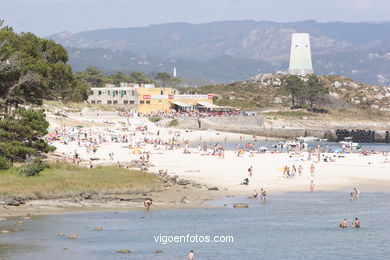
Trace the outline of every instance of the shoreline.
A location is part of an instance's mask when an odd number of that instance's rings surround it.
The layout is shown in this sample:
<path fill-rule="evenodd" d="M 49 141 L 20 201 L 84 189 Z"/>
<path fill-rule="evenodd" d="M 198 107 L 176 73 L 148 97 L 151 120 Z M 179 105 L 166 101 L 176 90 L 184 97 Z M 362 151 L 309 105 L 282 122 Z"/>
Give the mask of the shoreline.
<path fill-rule="evenodd" d="M 221 200 L 230 197 L 245 196 L 250 197 L 251 193 L 237 190 L 233 191 L 225 190 L 208 190 L 207 186 L 203 185 L 196 187 L 189 185 L 175 185 L 166 190 L 151 192 L 147 194 L 108 194 L 89 199 L 82 199 L 78 197 L 63 199 L 30 200 L 19 206 L 8 206 L 2 205 L 0 213 L 0 221 L 16 219 L 22 219 L 25 217 L 36 217 L 49 215 L 86 213 L 101 212 L 140 211 L 144 210 L 142 199 L 149 197 L 153 198 L 154 203 L 151 208 L 152 211 L 161 210 L 198 209 L 217 208 L 214 206 L 207 205 L 207 201 Z M 390 193 L 388 184 L 369 184 L 364 187 L 364 193 Z M 290 189 L 286 190 L 270 190 L 269 196 L 287 193 L 308 193 L 309 190 Z M 317 190 L 313 193 L 328 192 L 345 192 L 346 196 L 348 195 L 347 187 L 343 186 Z"/>

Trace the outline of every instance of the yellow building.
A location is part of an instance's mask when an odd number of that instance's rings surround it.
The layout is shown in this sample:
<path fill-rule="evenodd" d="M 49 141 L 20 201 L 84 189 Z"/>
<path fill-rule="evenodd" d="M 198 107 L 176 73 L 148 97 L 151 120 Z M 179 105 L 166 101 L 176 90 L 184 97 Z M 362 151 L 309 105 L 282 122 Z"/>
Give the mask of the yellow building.
<path fill-rule="evenodd" d="M 172 112 L 173 109 L 178 110 L 192 110 L 198 106 L 203 106 L 207 105 L 212 106 L 212 95 L 194 95 L 180 94 L 175 90 L 171 88 L 137 88 L 136 90 L 138 97 L 138 111 L 140 114 L 144 114 L 162 112 Z"/>

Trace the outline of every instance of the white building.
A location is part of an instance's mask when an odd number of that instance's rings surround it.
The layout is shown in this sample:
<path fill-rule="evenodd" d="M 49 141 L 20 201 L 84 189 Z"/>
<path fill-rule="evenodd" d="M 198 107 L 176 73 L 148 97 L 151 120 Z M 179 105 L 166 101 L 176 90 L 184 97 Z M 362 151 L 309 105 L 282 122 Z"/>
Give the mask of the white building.
<path fill-rule="evenodd" d="M 309 33 L 294 33 L 292 36 L 291 48 L 289 68 L 288 72 L 289 74 L 302 75 L 312 74 L 314 73 L 312 65 L 311 51 Z"/>
<path fill-rule="evenodd" d="M 107 84 L 102 88 L 91 88 L 91 94 L 88 98 L 87 102 L 91 104 L 112 105 L 124 105 L 131 109 L 136 109 L 138 104 L 137 103 L 138 99 L 136 89 L 142 87 L 146 87 L 150 88 L 154 87 L 154 84 L 146 84 L 124 83 L 120 83 L 118 87 L 114 84 Z"/>

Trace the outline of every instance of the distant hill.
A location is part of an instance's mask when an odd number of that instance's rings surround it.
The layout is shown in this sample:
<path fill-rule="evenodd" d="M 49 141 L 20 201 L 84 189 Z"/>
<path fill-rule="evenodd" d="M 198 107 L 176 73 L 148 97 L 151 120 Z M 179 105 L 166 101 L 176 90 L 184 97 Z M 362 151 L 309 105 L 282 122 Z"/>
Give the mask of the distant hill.
<path fill-rule="evenodd" d="M 201 24 L 177 23 L 166 24 L 135 28 L 106 29 L 76 33 L 63 32 L 48 37 L 67 47 L 70 52 L 70 62 L 76 70 L 80 70 L 89 65 L 94 65 L 106 71 L 120 70 L 125 71 L 141 70 L 145 72 L 162 71 L 172 71 L 173 66 L 177 66 L 179 77 L 195 79 L 205 79 L 217 82 L 226 82 L 243 80 L 257 73 L 271 73 L 281 70 L 287 70 L 291 39 L 291 34 L 295 32 L 310 32 L 312 49 L 314 70 L 319 75 L 334 74 L 345 76 L 367 83 L 383 85 L 390 85 L 390 22 L 378 23 L 345 23 L 341 22 L 321 23 L 310 20 L 301 22 L 285 23 L 246 21 L 230 21 Z"/>

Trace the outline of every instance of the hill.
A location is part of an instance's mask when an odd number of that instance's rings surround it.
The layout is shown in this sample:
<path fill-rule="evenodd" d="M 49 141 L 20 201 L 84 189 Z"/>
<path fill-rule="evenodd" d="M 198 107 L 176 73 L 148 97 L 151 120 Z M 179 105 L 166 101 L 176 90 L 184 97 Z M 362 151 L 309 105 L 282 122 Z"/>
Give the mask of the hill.
<path fill-rule="evenodd" d="M 135 28 L 106 29 L 76 33 L 63 32 L 49 37 L 67 47 L 70 52 L 70 63 L 78 70 L 84 69 L 89 65 L 94 65 L 106 71 L 120 70 L 125 71 L 141 70 L 145 72 L 162 71 L 172 71 L 173 66 L 177 66 L 180 77 L 212 80 L 216 82 L 227 82 L 243 80 L 257 73 L 273 73 L 280 70 L 286 70 L 288 66 L 289 53 L 292 33 L 299 32 L 310 32 L 313 57 L 313 65 L 316 73 L 320 75 L 336 74 L 352 78 L 366 83 L 384 85 L 390 83 L 390 23 L 345 23 L 341 22 L 321 23 L 310 21 L 287 23 L 244 21 L 230 21 L 201 24 L 177 23 L 166 24 Z"/>
<path fill-rule="evenodd" d="M 269 111 L 293 111 L 292 115 L 311 115 L 316 116 L 320 113 L 313 113 L 306 110 L 310 107 L 305 106 L 300 109 L 290 110 L 291 104 L 291 97 L 283 83 L 288 75 L 280 74 L 259 74 L 245 81 L 226 84 L 204 86 L 197 88 L 181 88 L 181 92 L 199 94 L 214 93 L 214 101 L 217 105 L 238 107 L 244 110 Z M 320 76 L 319 78 L 323 83 L 328 92 L 323 101 L 316 103 L 316 108 L 325 113 L 322 115 L 330 115 L 338 117 L 343 113 L 343 118 L 356 119 L 373 119 L 383 121 L 384 117 L 388 118 L 390 114 L 390 87 L 377 86 L 365 84 L 340 76 Z M 302 80 L 307 80 L 307 77 L 303 77 Z M 279 116 L 284 115 L 279 113 Z"/>

